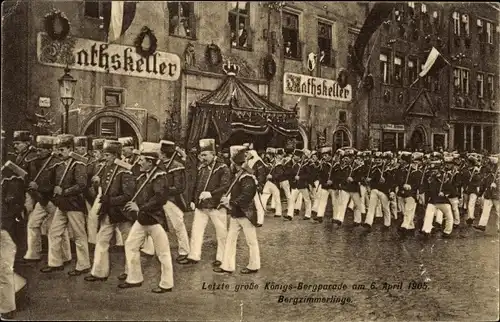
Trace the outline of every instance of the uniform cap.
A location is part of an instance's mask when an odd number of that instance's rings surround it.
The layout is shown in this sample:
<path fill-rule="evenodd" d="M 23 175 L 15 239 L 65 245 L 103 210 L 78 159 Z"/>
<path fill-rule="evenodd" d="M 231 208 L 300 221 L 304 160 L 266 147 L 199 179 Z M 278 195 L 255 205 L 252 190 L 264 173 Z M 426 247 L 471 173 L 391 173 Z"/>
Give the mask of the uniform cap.
<path fill-rule="evenodd" d="M 498 157 L 496 156 L 489 156 L 488 158 L 490 162 L 490 163 L 494 164 L 498 164 Z"/>
<path fill-rule="evenodd" d="M 50 136 L 40 135 L 36 137 L 36 146 L 39 148 L 52 149 L 56 141 L 56 138 L 52 136 Z"/>
<path fill-rule="evenodd" d="M 134 141 L 133 137 L 122 137 L 118 138 L 118 140 L 122 145 L 122 147 L 134 147 Z"/>
<path fill-rule="evenodd" d="M 387 151 L 383 152 L 383 157 L 387 159 L 390 159 L 394 157 L 393 153 L 390 151 Z"/>
<path fill-rule="evenodd" d="M 445 156 L 443 159 L 444 162 L 447 163 L 453 163 L 454 161 L 454 160 L 453 156 Z"/>
<path fill-rule="evenodd" d="M 119 141 L 115 140 L 104 140 L 103 145 L 103 149 L 102 147 L 103 152 L 112 153 L 114 154 L 121 155 L 122 148 L 122 144 Z"/>
<path fill-rule="evenodd" d="M 56 144 L 58 148 L 65 147 L 72 148 L 74 145 L 74 135 L 68 134 L 61 134 L 56 137 Z"/>
<path fill-rule="evenodd" d="M 87 136 L 76 136 L 78 137 L 74 137 L 74 146 L 77 147 L 89 147 L 88 144 L 88 140 Z"/>
<path fill-rule="evenodd" d="M 304 154 L 306 157 L 310 157 L 312 152 L 312 151 L 307 149 L 303 149 Z"/>
<path fill-rule="evenodd" d="M 294 149 L 293 154 L 293 155 L 301 157 L 304 155 L 304 151 L 299 149 Z"/>
<path fill-rule="evenodd" d="M 167 140 L 161 140 L 160 142 L 161 148 L 161 152 L 171 154 L 175 152 L 175 143 L 171 141 Z"/>
<path fill-rule="evenodd" d="M 101 139 L 97 138 L 99 139 L 93 139 L 92 144 L 93 151 L 94 150 L 103 150 L 103 146 L 104 146 L 105 139 Z"/>
<path fill-rule="evenodd" d="M 254 148 L 253 143 L 244 143 L 243 146 L 246 146 L 249 150 L 253 150 Z"/>
<path fill-rule="evenodd" d="M 248 151 L 248 147 L 243 145 L 233 145 L 235 146 L 230 146 L 230 157 L 233 162 L 237 164 L 241 164 L 245 162 L 246 158 L 246 152 Z"/>
<path fill-rule="evenodd" d="M 215 141 L 214 139 L 201 139 L 199 142 L 200 152 L 207 151 L 209 151 L 216 152 L 216 148 Z"/>
<path fill-rule="evenodd" d="M 31 132 L 22 130 L 24 131 L 14 131 L 13 136 L 13 142 L 19 141 L 24 142 L 30 142 L 31 140 Z"/>
<path fill-rule="evenodd" d="M 330 147 L 321 147 L 319 150 L 320 153 L 324 154 L 328 154 L 332 152 L 332 148 Z"/>
<path fill-rule="evenodd" d="M 267 147 L 269 148 L 266 148 L 266 153 L 273 154 L 277 153 L 276 152 L 276 149 L 271 147 Z"/>
<path fill-rule="evenodd" d="M 375 151 L 374 154 L 375 157 L 378 158 L 379 158 L 383 157 L 383 153 L 380 151 Z"/>
<path fill-rule="evenodd" d="M 158 158 L 161 150 L 161 146 L 160 143 L 148 142 L 142 142 L 142 143 L 139 150 L 141 155 L 150 158 Z"/>
<path fill-rule="evenodd" d="M 403 160 L 409 162 L 411 162 L 412 157 L 412 153 L 407 151 L 402 151 L 399 153 L 399 157 Z"/>
<path fill-rule="evenodd" d="M 414 152 L 412 155 L 412 159 L 415 161 L 422 160 L 424 156 L 425 155 L 421 152 Z"/>
<path fill-rule="evenodd" d="M 277 148 L 276 150 L 276 154 L 283 155 L 285 155 L 285 150 L 282 148 Z"/>

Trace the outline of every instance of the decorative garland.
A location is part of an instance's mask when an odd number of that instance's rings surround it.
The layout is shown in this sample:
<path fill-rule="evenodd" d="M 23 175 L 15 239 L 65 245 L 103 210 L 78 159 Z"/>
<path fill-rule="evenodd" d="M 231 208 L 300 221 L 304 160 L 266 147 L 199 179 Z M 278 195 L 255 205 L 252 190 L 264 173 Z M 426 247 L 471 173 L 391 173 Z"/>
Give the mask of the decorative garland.
<path fill-rule="evenodd" d="M 347 70 L 343 69 L 340 69 L 337 79 L 337 82 L 341 88 L 343 88 L 347 86 L 348 80 L 348 74 Z"/>
<path fill-rule="evenodd" d="M 273 58 L 272 55 L 269 55 L 265 57 L 264 62 L 264 74 L 267 80 L 271 80 L 274 76 L 276 72 L 276 63 L 275 63 Z"/>
<path fill-rule="evenodd" d="M 220 48 L 216 45 L 212 43 L 206 47 L 205 54 L 205 59 L 210 66 L 215 67 L 213 66 L 218 66 L 222 61 L 222 57 Z"/>
<path fill-rule="evenodd" d="M 58 10 L 54 10 L 50 13 L 45 15 L 44 20 L 45 30 L 51 39 L 56 41 L 60 41 L 64 40 L 68 36 L 70 29 L 70 23 L 68 19 L 65 14 Z M 57 21 L 60 24 L 62 29 L 59 33 L 55 31 L 55 25 Z"/>
<path fill-rule="evenodd" d="M 157 39 L 154 34 L 152 30 L 146 26 L 145 26 L 141 29 L 141 33 L 135 38 L 134 45 L 136 49 L 136 53 L 145 58 L 146 58 L 154 54 L 157 48 Z M 146 36 L 148 37 L 150 41 L 150 45 L 148 49 L 143 49 L 142 45 Z"/>

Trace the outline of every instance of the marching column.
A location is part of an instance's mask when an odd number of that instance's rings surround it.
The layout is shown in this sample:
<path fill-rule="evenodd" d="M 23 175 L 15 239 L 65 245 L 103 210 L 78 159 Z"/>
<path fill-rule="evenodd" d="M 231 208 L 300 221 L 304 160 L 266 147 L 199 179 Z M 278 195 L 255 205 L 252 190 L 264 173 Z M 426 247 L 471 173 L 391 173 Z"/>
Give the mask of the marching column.
<path fill-rule="evenodd" d="M 485 232 L 491 211 L 493 206 L 497 215 L 497 232 L 500 224 L 500 179 L 498 161 L 498 156 L 489 156 L 489 164 L 488 166 L 489 174 L 484 178 L 480 194 L 483 195 L 483 208 L 481 216 L 478 225 L 474 225 L 474 229 Z"/>

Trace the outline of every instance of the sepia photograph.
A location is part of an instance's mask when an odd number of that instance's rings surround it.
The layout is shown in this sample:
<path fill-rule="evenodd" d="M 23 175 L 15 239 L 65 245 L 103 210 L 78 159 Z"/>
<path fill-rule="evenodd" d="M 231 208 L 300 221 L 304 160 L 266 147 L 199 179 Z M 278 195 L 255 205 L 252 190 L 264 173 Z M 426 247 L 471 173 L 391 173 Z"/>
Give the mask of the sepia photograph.
<path fill-rule="evenodd" d="M 344 321 L 499 321 L 500 304 L 500 4 L 496 2 L 235 1 L 6 0 L 1 3 L 1 112 L 0 321 L 8 321 Z"/>

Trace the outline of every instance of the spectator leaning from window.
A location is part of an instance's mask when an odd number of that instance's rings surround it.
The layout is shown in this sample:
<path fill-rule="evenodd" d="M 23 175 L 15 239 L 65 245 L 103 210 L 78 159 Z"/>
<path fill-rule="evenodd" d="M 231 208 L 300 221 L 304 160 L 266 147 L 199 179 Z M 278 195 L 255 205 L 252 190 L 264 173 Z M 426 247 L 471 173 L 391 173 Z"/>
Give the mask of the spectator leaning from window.
<path fill-rule="evenodd" d="M 173 34 L 178 35 L 176 36 L 186 37 L 190 35 L 189 25 L 188 21 L 188 17 L 184 17 L 184 10 L 182 6 L 180 6 L 179 9 L 179 14 L 173 17 L 172 18 L 171 22 L 171 26 Z"/>

